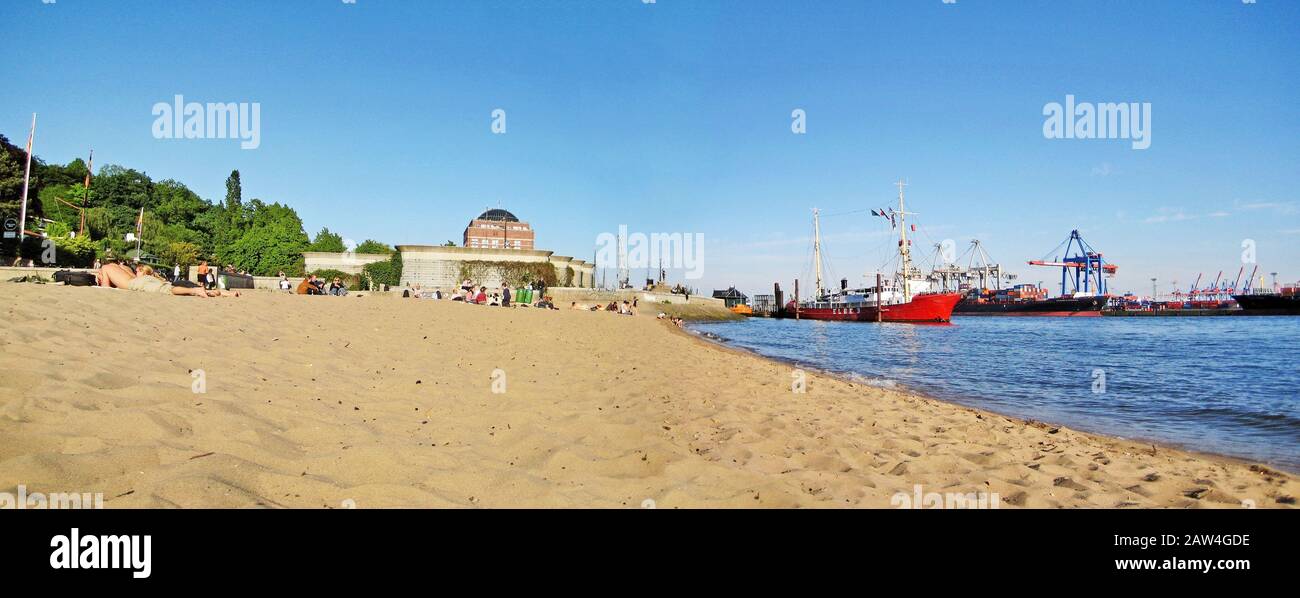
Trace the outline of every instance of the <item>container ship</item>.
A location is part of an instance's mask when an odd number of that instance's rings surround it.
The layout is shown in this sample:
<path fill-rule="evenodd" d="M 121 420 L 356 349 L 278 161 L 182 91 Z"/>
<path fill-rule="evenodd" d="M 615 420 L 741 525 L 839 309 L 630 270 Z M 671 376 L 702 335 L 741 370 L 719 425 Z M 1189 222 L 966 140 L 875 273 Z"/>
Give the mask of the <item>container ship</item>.
<path fill-rule="evenodd" d="M 1000 265 L 992 263 L 979 240 L 973 240 L 969 249 L 970 261 L 965 267 L 957 264 L 966 254 L 956 259 L 940 257 L 941 246 L 936 246 L 935 267 L 929 278 L 931 283 L 946 289 L 954 287 L 964 295 L 954 309 L 954 314 L 960 316 L 979 316 L 983 315 L 1014 316 L 1092 317 L 1101 315 L 1111 298 L 1107 293 L 1106 278 L 1115 275 L 1118 266 L 1106 262 L 1100 252 L 1096 251 L 1074 230 L 1067 239 L 1051 252 L 1057 258 L 1027 261 L 1029 265 L 1061 268 L 1060 293 L 1055 297 L 1049 297 L 1047 289 L 1036 284 L 1020 284 L 1007 288 L 1002 287 L 1003 280 L 1014 280 L 1017 275 L 1005 273 Z"/>
<path fill-rule="evenodd" d="M 1232 295 L 1245 315 L 1300 315 L 1300 284 L 1282 288 L 1280 293 L 1264 293 Z"/>
<path fill-rule="evenodd" d="M 1044 289 L 1032 284 L 1023 284 L 1004 290 L 972 289 L 955 307 L 953 314 L 963 316 L 993 315 L 1014 316 L 1037 316 L 1086 317 L 1099 316 L 1108 303 L 1108 296 L 1078 293 L 1074 295 L 1048 298 Z"/>
<path fill-rule="evenodd" d="M 899 181 L 898 210 L 872 210 L 873 215 L 888 219 L 891 226 L 899 231 L 898 251 L 901 267 L 894 281 L 886 281 L 878 274 L 875 286 L 849 290 L 846 278 L 842 280 L 838 291 L 822 289 L 821 245 L 818 211 L 814 209 L 814 251 L 815 285 L 813 298 L 791 301 L 784 306 L 783 316 L 801 319 L 870 322 L 949 322 L 955 305 L 963 298 L 959 292 L 915 292 L 913 287 L 925 284 L 925 279 L 911 264 L 911 242 L 907 237 L 906 213 L 904 206 L 903 182 Z"/>

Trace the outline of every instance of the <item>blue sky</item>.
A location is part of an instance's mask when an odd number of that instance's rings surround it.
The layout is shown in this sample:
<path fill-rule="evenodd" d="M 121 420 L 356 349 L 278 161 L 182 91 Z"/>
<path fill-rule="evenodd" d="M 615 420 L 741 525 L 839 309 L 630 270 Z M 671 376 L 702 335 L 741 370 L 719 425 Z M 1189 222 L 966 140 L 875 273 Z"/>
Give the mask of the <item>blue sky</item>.
<path fill-rule="evenodd" d="M 295 206 L 311 234 L 325 225 L 349 238 L 411 244 L 458 240 L 466 222 L 485 207 L 506 207 L 534 225 L 540 248 L 591 259 L 597 235 L 626 223 L 631 231 L 705 234 L 703 290 L 733 284 L 757 293 L 810 272 L 810 207 L 831 214 L 889 205 L 901 176 L 921 230 L 917 248 L 952 238 L 961 251 L 973 236 L 1024 281 L 1052 281 L 1059 272 L 1022 264 L 1048 255 L 1074 228 L 1121 269 L 1111 289 L 1150 292 L 1150 276 L 1185 288 L 1199 272 L 1237 274 L 1244 239 L 1254 240 L 1261 271 L 1300 279 L 1300 19 L 1300 3 L 1278 0 L 1035 2 L 1008 0 L 807 2 L 676 0 L 449 2 L 418 0 L 172 2 L 168 1 L 6 0 L 0 7 L 10 58 L 1 65 L 0 131 L 21 145 L 33 111 L 40 113 L 36 154 L 63 163 L 95 149 L 96 164 L 118 163 L 184 182 L 208 199 L 221 199 L 229 170 L 242 172 L 245 195 Z M 197 102 L 260 102 L 261 146 L 243 151 L 236 140 L 155 140 L 151 107 L 178 94 Z M 1069 94 L 1081 102 L 1150 102 L 1151 146 L 1135 151 L 1127 140 L 1045 139 L 1043 107 Z M 832 274 L 856 281 L 885 262 L 889 228 L 860 211 L 822 220 Z M 807 134 L 791 133 L 791 111 L 806 110 Z M 506 134 L 492 134 L 491 111 L 506 110 Z"/>

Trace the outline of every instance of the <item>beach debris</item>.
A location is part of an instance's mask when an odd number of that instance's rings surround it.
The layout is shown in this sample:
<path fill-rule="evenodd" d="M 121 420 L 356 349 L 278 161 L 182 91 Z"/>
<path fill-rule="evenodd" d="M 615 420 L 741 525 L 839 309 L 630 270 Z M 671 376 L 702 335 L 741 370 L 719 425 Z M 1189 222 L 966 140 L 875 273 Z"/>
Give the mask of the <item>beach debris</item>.
<path fill-rule="evenodd" d="M 1280 504 L 1295 505 L 1296 501 L 1295 497 L 1287 495 L 1283 495 L 1276 498 L 1276 502 Z"/>
<path fill-rule="evenodd" d="M 1160 479 L 1160 475 L 1154 472 L 1142 477 L 1143 481 L 1150 482 L 1154 482 Z"/>
<path fill-rule="evenodd" d="M 1200 500 L 1209 490 L 1208 488 L 1202 488 L 1195 488 L 1183 491 L 1183 495 L 1189 498 Z"/>
<path fill-rule="evenodd" d="M 194 460 L 202 458 L 213 455 L 216 453 L 214 452 L 209 452 L 202 454 L 193 456 L 188 459 L 190 460 Z"/>

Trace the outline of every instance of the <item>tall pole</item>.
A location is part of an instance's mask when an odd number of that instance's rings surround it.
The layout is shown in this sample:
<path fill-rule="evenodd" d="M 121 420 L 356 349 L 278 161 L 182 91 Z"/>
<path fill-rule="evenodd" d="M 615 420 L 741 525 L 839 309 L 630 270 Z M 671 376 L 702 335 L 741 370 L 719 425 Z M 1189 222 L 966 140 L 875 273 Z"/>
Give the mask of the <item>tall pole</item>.
<path fill-rule="evenodd" d="M 32 123 L 27 146 L 27 154 L 21 205 L 20 213 L 19 236 L 19 241 L 20 247 L 26 233 L 25 225 L 27 206 L 31 165 L 33 149 L 34 135 L 36 128 L 36 122 L 37 114 L 33 113 Z"/>
<path fill-rule="evenodd" d="M 1150 279 L 1153 285 L 1152 301 L 1155 301 L 1157 298 L 1157 278 L 1153 277 Z"/>
<path fill-rule="evenodd" d="M 820 244 L 819 221 L 819 209 L 813 208 L 814 224 L 814 250 L 815 288 L 814 301 L 818 301 L 822 294 L 823 282 Z"/>
<path fill-rule="evenodd" d="M 911 301 L 910 280 L 910 273 L 911 269 L 910 252 L 906 232 L 907 226 L 906 224 L 903 189 L 906 184 L 901 178 L 897 184 L 899 188 L 899 218 L 900 240 L 900 252 L 903 268 L 903 302 L 907 303 Z"/>
<path fill-rule="evenodd" d="M 88 193 L 92 181 L 93 163 L 93 148 L 90 148 L 89 161 L 87 167 L 87 172 L 84 183 L 83 200 L 80 215 L 80 224 L 78 236 L 84 236 L 86 216 L 85 212 L 88 202 Z"/>

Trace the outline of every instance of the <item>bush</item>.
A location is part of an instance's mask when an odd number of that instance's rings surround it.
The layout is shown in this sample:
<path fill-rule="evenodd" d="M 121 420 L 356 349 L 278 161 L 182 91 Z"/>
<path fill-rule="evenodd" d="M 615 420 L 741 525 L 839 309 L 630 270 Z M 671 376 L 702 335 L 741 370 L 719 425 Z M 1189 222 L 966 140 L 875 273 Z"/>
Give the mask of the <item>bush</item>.
<path fill-rule="evenodd" d="M 86 268 L 92 266 L 99 245 L 92 241 L 87 236 L 55 238 L 55 263 L 59 266 Z"/>
<path fill-rule="evenodd" d="M 519 287 L 529 283 L 543 282 L 549 287 L 557 286 L 557 275 L 555 267 L 549 262 L 478 261 L 465 261 L 460 264 L 459 276 L 462 280 L 467 279 L 481 284 L 484 280 L 494 274 L 500 278 L 502 282 L 512 287 Z"/>
<path fill-rule="evenodd" d="M 392 287 L 400 286 L 403 265 L 400 253 L 395 251 L 388 260 L 364 265 L 361 279 L 372 284 L 378 289 L 380 284 Z"/>

